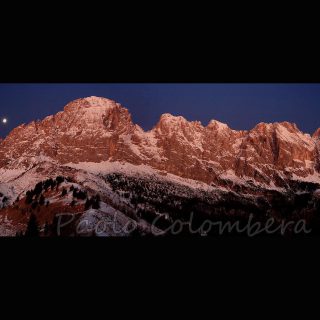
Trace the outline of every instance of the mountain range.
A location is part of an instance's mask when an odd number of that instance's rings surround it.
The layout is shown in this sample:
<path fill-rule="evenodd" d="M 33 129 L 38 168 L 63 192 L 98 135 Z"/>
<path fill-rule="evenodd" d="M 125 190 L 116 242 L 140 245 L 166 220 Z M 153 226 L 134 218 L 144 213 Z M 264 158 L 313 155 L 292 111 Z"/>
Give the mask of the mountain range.
<path fill-rule="evenodd" d="M 287 122 L 273 123 L 260 123 L 250 130 L 237 131 L 216 120 L 212 120 L 205 126 L 198 121 L 188 121 L 183 117 L 164 113 L 152 130 L 146 131 L 133 122 L 128 110 L 115 101 L 98 97 L 89 97 L 75 100 L 66 105 L 63 111 L 39 121 L 24 124 L 16 128 L 4 139 L 0 141 L 0 194 L 2 203 L 0 213 L 0 235 L 20 235 L 25 233 L 31 222 L 36 220 L 41 235 L 55 235 L 59 213 L 72 214 L 73 220 L 64 229 L 65 235 L 77 235 L 76 226 L 106 224 L 112 220 L 116 224 L 123 226 L 129 223 L 136 225 L 135 232 L 116 232 L 109 226 L 100 232 L 92 229 L 82 234 L 111 236 L 124 235 L 152 235 L 153 220 L 157 220 L 156 225 L 157 230 L 164 230 L 178 219 L 186 221 L 191 212 L 199 225 L 207 219 L 214 221 L 218 219 L 240 219 L 244 224 L 250 215 L 259 222 L 271 217 L 280 223 L 284 220 L 302 218 L 317 231 L 318 225 L 318 200 L 320 192 L 320 128 L 312 135 L 301 132 L 296 124 Z M 97 196 L 99 205 L 93 204 Z"/>

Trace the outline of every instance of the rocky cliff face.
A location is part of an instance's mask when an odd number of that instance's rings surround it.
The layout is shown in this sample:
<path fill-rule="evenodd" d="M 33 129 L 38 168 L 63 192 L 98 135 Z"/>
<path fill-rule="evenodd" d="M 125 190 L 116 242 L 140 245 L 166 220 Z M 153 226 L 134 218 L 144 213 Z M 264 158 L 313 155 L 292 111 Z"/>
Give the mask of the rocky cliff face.
<path fill-rule="evenodd" d="M 320 128 L 312 136 L 302 133 L 295 124 L 286 122 L 269 124 L 261 123 L 249 131 L 236 131 L 213 119 L 206 127 L 199 122 L 190 122 L 183 118 L 164 113 L 154 128 L 147 132 L 137 125 L 133 124 L 128 110 L 112 100 L 95 97 L 74 100 L 66 106 L 62 112 L 39 121 L 17 127 L 0 143 L 0 169 L 27 169 L 42 161 L 48 161 L 63 164 L 88 162 L 99 163 L 106 161 L 112 162 L 117 161 L 139 165 L 143 164 L 153 168 L 185 178 L 189 178 L 211 184 L 219 184 L 220 179 L 228 179 L 236 182 L 238 178 L 244 178 L 264 185 L 285 187 L 288 180 L 293 179 L 320 182 L 320 155 Z"/>

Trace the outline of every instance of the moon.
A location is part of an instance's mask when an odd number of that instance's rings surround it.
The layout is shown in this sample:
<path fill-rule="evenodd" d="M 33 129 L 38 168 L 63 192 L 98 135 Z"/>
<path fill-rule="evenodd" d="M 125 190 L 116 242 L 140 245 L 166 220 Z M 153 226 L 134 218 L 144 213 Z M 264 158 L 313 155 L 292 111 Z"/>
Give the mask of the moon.
<path fill-rule="evenodd" d="M 6 119 L 8 118 L 3 118 L 2 121 L 3 124 L 6 124 L 8 120 Z"/>

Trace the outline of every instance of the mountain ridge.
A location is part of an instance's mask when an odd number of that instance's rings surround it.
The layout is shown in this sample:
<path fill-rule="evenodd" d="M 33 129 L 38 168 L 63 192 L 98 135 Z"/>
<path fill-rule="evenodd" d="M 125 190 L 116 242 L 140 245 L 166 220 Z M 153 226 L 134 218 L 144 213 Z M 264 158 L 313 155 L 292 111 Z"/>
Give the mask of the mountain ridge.
<path fill-rule="evenodd" d="M 105 161 L 122 161 L 137 165 L 141 164 L 186 178 L 201 181 L 209 184 L 218 182 L 220 175 L 226 175 L 237 177 L 247 177 L 261 183 L 283 187 L 288 179 L 297 178 L 305 179 L 310 176 L 319 178 L 319 130 L 312 136 L 299 130 L 296 124 L 288 122 L 260 123 L 250 130 L 233 130 L 228 125 L 213 119 L 204 127 L 200 121 L 189 121 L 183 117 L 164 113 L 154 127 L 150 130 L 146 131 L 133 122 L 130 112 L 120 104 L 110 99 L 95 96 L 73 100 L 65 106 L 64 110 L 40 120 L 21 125 L 12 130 L 6 138 L 0 142 L 0 168 L 27 168 L 41 160 L 56 161 L 61 164 L 88 162 L 99 163 Z"/>
<path fill-rule="evenodd" d="M 78 103 L 78 107 L 83 108 L 98 107 L 102 106 L 97 104 L 102 101 L 109 103 L 109 106 L 120 106 L 125 109 L 122 105 L 114 100 L 108 98 L 93 96 L 89 96 L 91 97 L 79 98 L 74 100 L 68 103 L 63 107 L 63 111 L 60 111 L 53 115 L 48 115 L 41 119 L 33 120 L 27 123 L 23 123 L 14 128 L 4 137 L 0 137 L 0 141 L 5 140 L 7 136 L 11 134 L 12 131 L 18 128 L 27 126 L 31 124 L 44 121 L 52 118 L 64 111 L 67 111 L 74 108 Z M 202 124 L 202 122 L 198 120 L 187 120 L 184 116 L 180 115 L 174 115 L 168 112 L 164 112 L 160 117 L 157 123 L 149 130 L 145 130 L 141 128 L 143 131 L 148 132 L 152 130 L 157 126 L 160 121 L 162 117 L 167 117 L 184 119 L 186 121 L 190 123 L 199 123 L 203 128 L 210 126 L 211 122 L 220 124 L 229 128 L 234 131 L 243 132 L 248 132 L 254 130 L 257 126 L 264 125 L 274 125 L 276 124 L 293 126 L 294 127 L 305 134 L 316 137 L 320 136 L 320 127 L 310 134 L 299 129 L 297 124 L 293 122 L 286 121 L 276 122 L 260 122 L 250 129 L 235 129 L 231 128 L 228 124 L 220 121 L 216 119 L 212 119 L 208 121 L 207 125 Z M 84 101 L 88 103 L 80 103 Z M 137 123 L 136 125 L 140 127 Z"/>

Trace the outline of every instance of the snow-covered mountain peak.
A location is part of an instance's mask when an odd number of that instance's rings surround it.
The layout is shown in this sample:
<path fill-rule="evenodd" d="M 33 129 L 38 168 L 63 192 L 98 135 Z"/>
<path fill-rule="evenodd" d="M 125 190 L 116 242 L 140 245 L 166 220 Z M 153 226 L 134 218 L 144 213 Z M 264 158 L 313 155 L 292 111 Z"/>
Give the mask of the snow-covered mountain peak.
<path fill-rule="evenodd" d="M 115 105 L 119 105 L 119 106 L 121 105 L 112 100 L 107 98 L 100 97 L 94 96 L 90 96 L 92 97 L 88 97 L 84 98 L 85 101 L 89 103 L 91 107 L 95 107 L 104 108 L 114 107 Z"/>
<path fill-rule="evenodd" d="M 184 117 L 180 116 L 175 116 L 169 113 L 166 113 L 162 114 L 160 118 L 160 122 L 174 123 L 179 122 L 185 122 L 187 121 Z"/>
<path fill-rule="evenodd" d="M 299 129 L 295 123 L 291 123 L 286 121 L 282 122 L 268 123 L 263 122 L 259 123 L 251 130 L 250 131 L 251 134 L 257 134 L 255 133 L 262 134 L 269 134 L 275 132 L 282 134 L 286 135 L 285 136 L 294 134 L 295 135 L 299 134 L 303 135 L 303 134 Z"/>
<path fill-rule="evenodd" d="M 227 124 L 226 124 L 213 119 L 213 120 L 210 121 L 207 127 L 210 128 L 212 128 L 219 131 L 222 130 L 230 129 L 229 128 Z"/>
<path fill-rule="evenodd" d="M 155 127 L 154 130 L 160 130 L 161 132 L 165 132 L 168 134 L 177 131 L 181 130 L 181 128 L 186 126 L 190 124 L 184 117 L 180 116 L 175 116 L 169 113 L 166 113 L 162 114 L 159 121 Z"/>
<path fill-rule="evenodd" d="M 258 129 L 257 130 L 265 129 L 269 129 L 273 128 L 273 124 L 271 123 L 270 123 L 261 122 L 257 124 L 252 130 Z"/>
<path fill-rule="evenodd" d="M 94 110 L 98 110 L 103 111 L 115 108 L 116 106 L 120 107 L 121 105 L 110 99 L 105 98 L 101 97 L 92 96 L 90 97 L 89 97 L 77 99 L 71 102 L 65 106 L 64 111 L 71 112 L 86 109 L 90 109 L 90 111 L 94 112 Z"/>

